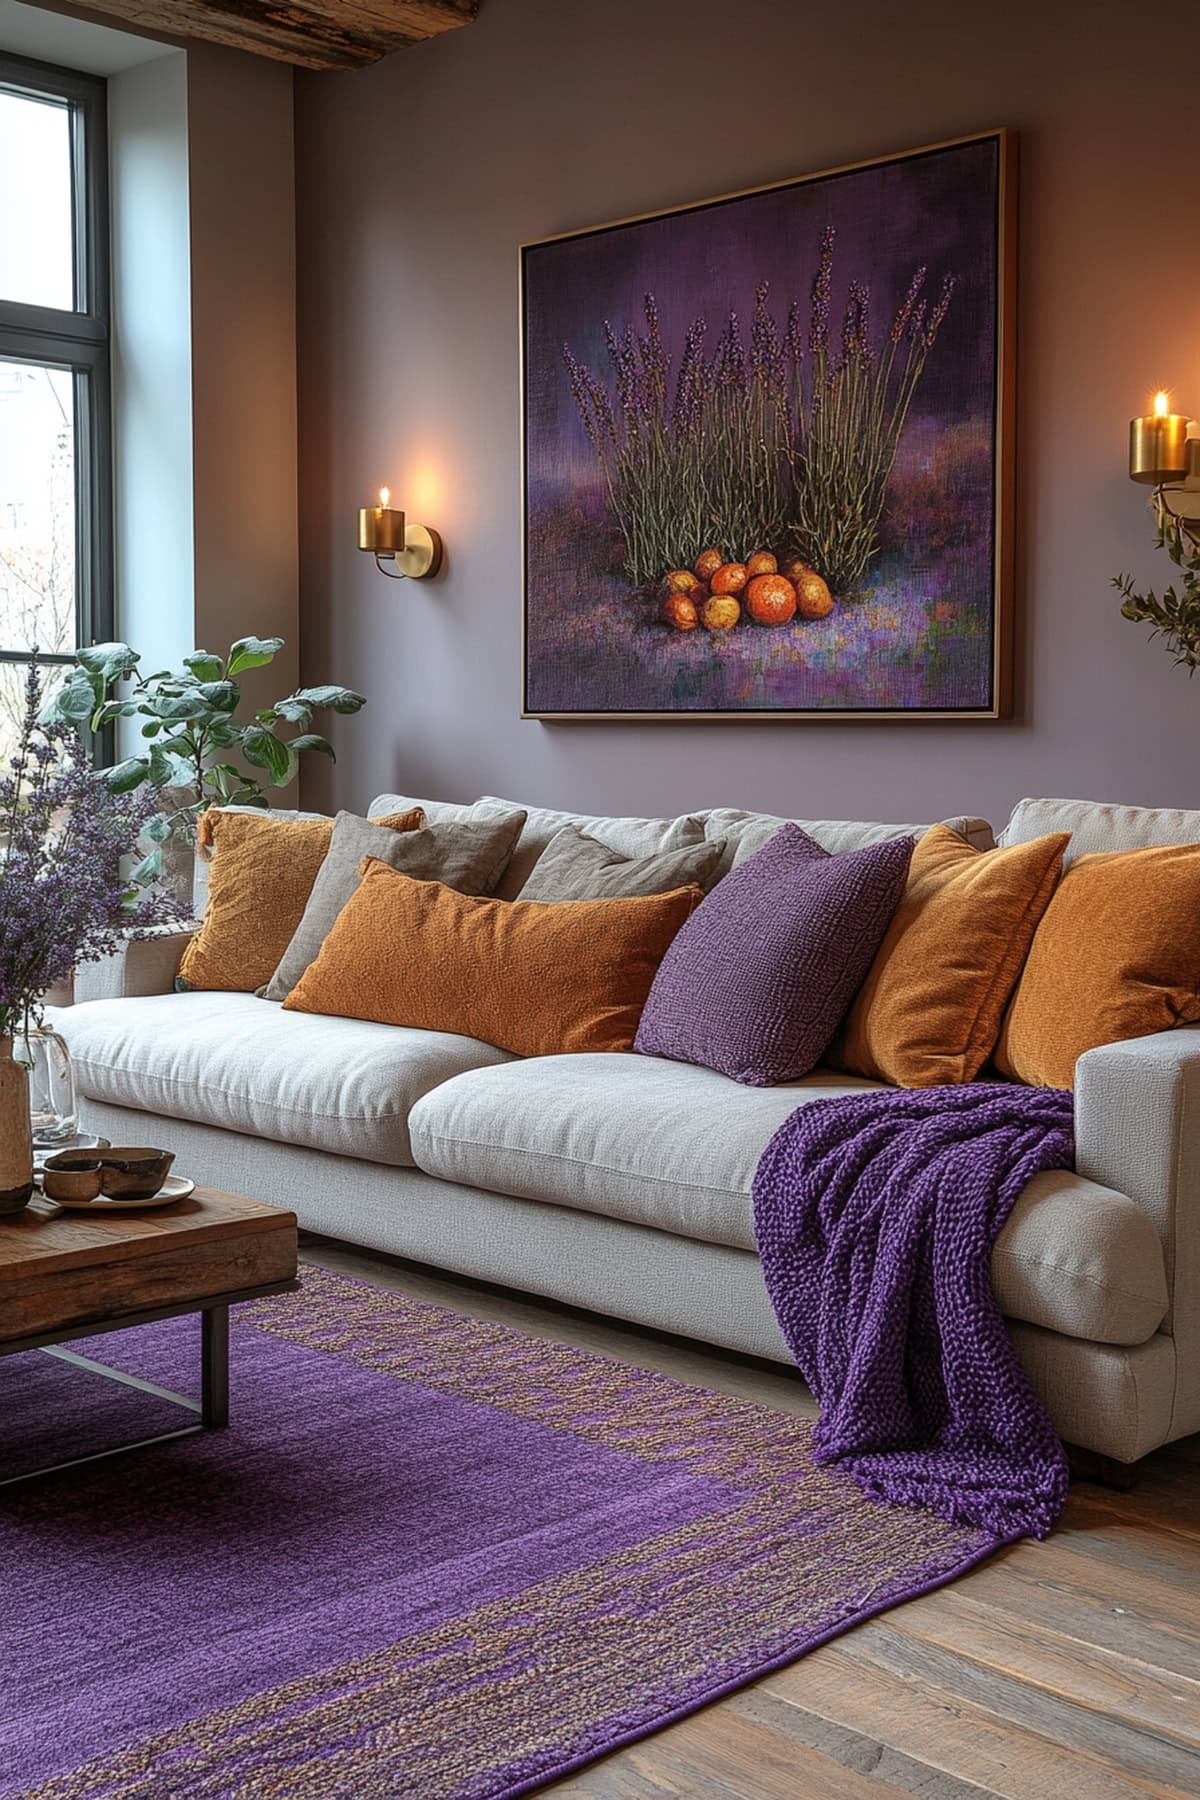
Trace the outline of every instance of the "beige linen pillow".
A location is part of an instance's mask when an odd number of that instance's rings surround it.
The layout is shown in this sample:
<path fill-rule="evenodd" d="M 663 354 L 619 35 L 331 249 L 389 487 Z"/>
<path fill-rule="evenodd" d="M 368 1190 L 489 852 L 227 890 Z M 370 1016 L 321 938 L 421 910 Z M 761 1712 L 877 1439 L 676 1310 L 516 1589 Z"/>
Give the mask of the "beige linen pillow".
<path fill-rule="evenodd" d="M 401 835 L 381 828 L 351 813 L 337 813 L 327 851 L 295 930 L 268 983 L 260 992 L 267 999 L 284 1000 L 316 958 L 335 921 L 356 890 L 363 858 L 369 857 L 417 880 L 438 882 L 461 893 L 474 896 L 489 896 L 507 866 L 525 820 L 524 812 L 500 813 L 458 823 L 436 824 L 402 834 L 408 847 L 405 856 L 395 855 Z"/>
<path fill-rule="evenodd" d="M 720 840 L 634 858 L 624 856 L 573 825 L 566 825 L 551 839 L 517 897 L 525 901 L 547 902 L 651 896 L 694 885 L 706 890 L 711 884 L 725 847 Z"/>

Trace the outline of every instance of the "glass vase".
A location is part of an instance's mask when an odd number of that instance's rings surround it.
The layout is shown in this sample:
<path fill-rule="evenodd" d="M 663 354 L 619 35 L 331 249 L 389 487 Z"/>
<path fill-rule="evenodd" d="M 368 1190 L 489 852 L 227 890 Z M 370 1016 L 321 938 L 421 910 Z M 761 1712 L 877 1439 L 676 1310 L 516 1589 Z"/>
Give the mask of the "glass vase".
<path fill-rule="evenodd" d="M 27 1067 L 29 1078 L 29 1106 L 34 1146 L 50 1146 L 74 1140 L 78 1130 L 78 1114 L 72 1066 L 67 1044 L 60 1034 L 45 1026 L 33 1026 L 14 1040 L 14 1059 Z"/>

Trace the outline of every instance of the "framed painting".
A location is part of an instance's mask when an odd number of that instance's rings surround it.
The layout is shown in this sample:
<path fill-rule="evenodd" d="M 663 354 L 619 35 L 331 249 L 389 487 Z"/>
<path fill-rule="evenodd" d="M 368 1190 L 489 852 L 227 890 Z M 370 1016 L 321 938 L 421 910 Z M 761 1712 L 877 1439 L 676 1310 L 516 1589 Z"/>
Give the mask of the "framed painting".
<path fill-rule="evenodd" d="M 530 244 L 521 250 L 524 561 L 524 717 L 551 719 L 994 719 L 1007 713 L 1010 648 L 1015 169 L 1013 134 L 995 131 Z"/>

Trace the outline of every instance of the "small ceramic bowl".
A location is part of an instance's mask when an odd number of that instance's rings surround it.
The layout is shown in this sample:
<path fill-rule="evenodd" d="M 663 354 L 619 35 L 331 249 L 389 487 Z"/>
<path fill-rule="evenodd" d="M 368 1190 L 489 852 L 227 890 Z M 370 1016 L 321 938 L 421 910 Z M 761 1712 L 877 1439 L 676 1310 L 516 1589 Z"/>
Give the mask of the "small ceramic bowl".
<path fill-rule="evenodd" d="M 43 1168 L 43 1192 L 47 1198 L 55 1200 L 89 1200 L 97 1198 L 102 1190 L 102 1172 L 98 1158 L 70 1151 L 47 1158 Z"/>
<path fill-rule="evenodd" d="M 108 1197 L 119 1199 L 148 1198 L 158 1194 L 174 1161 L 174 1153 L 153 1148 L 117 1146 L 103 1152 L 99 1158 L 101 1190 Z"/>

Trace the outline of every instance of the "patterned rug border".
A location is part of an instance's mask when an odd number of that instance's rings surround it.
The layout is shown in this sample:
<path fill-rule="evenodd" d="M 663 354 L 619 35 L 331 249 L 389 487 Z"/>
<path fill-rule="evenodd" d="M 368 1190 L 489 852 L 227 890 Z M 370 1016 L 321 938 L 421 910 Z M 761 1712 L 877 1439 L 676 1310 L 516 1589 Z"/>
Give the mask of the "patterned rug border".
<path fill-rule="evenodd" d="M 1019 1535 L 977 1550 L 960 1566 L 914 1586 L 910 1591 L 888 1598 L 836 1624 L 796 1649 L 784 1653 L 749 1673 L 729 1681 L 666 1712 L 651 1721 L 607 1742 L 601 1749 L 583 1753 L 547 1774 L 541 1774 L 495 1791 L 487 1800 L 514 1800 L 573 1774 L 698 1713 L 713 1703 L 749 1688 L 765 1677 L 807 1657 L 812 1652 L 894 1608 L 933 1593 L 968 1574 L 999 1551 L 1020 1540 Z"/>
<path fill-rule="evenodd" d="M 772 1673 L 789 1666 L 856 1627 L 960 1579 L 1004 1549 L 1021 1540 L 1024 1534 L 1016 1531 L 1011 1536 L 979 1542 L 960 1562 L 898 1593 L 873 1601 L 802 1643 L 744 1673 L 723 1682 L 606 1741 L 602 1747 L 584 1750 L 554 1768 L 494 1791 L 487 1800 L 517 1800 L 694 1715 L 716 1701 L 743 1690 Z M 472 1335 L 502 1342 L 518 1340 L 537 1346 L 553 1358 L 561 1355 L 589 1372 L 599 1363 L 629 1380 L 733 1410 L 739 1416 L 791 1422 L 807 1438 L 815 1422 L 805 1416 L 706 1386 L 697 1385 L 641 1362 L 627 1362 L 604 1351 L 590 1350 L 553 1336 L 545 1337 L 436 1302 L 413 1298 L 401 1291 L 301 1258 L 302 1272 L 359 1292 L 367 1299 L 386 1296 L 421 1314 L 436 1316 L 455 1332 L 469 1326 Z M 810 1465 L 810 1478 L 820 1475 L 860 1503 L 864 1498 L 856 1483 L 837 1469 Z M 289 1298 L 248 1304 L 241 1312 L 259 1329 L 271 1329 L 256 1313 L 258 1308 L 275 1315 L 288 1309 Z M 883 1502 L 867 1501 L 875 1510 L 920 1513 L 924 1509 L 895 1507 Z M 487 1395 L 469 1394 L 483 1404 L 504 1404 L 494 1391 Z M 984 1539 L 986 1534 L 952 1526 L 953 1530 Z M 304 1341 L 306 1348 L 321 1347 L 284 1332 L 294 1342 Z M 629 1454 L 640 1454 L 636 1445 L 623 1445 Z M 770 1479 L 762 1469 L 750 1478 Z M 564 1422 L 561 1429 L 579 1429 Z"/>

